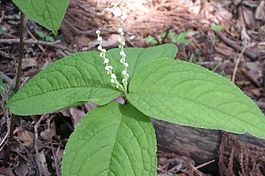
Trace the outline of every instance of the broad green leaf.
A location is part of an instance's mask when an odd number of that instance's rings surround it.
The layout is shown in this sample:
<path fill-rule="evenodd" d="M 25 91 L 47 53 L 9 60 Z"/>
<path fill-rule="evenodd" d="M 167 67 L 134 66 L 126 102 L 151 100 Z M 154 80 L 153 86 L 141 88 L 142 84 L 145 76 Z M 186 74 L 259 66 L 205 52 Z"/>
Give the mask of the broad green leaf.
<path fill-rule="evenodd" d="M 92 111 L 82 120 L 80 124 L 70 137 L 66 147 L 62 165 L 62 176 L 71 176 L 75 175 L 84 176 L 88 175 L 93 176 L 156 176 L 156 141 L 154 129 L 149 117 L 146 116 L 129 104 L 124 106 L 114 103 L 112 103 Z"/>
<path fill-rule="evenodd" d="M 13 1 L 19 8 L 22 12 L 26 14 L 29 18 L 55 33 L 57 33 L 58 29 L 59 29 L 64 16 L 69 3 L 69 0 L 13 0 Z"/>
<path fill-rule="evenodd" d="M 182 125 L 189 126 L 212 129 L 217 129 L 241 134 L 247 132 L 255 136 L 265 139 L 265 118 L 263 114 L 256 105 L 233 84 L 226 79 L 206 69 L 196 65 L 182 61 L 163 60 L 149 64 L 143 69 L 136 73 L 130 82 L 128 98 L 129 102 L 145 114 L 158 119 Z"/>
<path fill-rule="evenodd" d="M 166 59 L 174 59 L 176 54 L 177 50 L 176 46 L 172 44 L 165 44 L 163 45 L 157 46 L 144 49 L 145 48 L 125 48 L 126 57 L 126 61 L 127 61 L 129 65 L 128 70 L 129 76 L 130 74 L 129 80 L 133 75 L 134 73 L 141 69 L 145 65 L 149 63 L 157 60 Z M 107 56 L 111 61 L 110 60 L 111 65 L 113 65 L 115 73 L 120 76 L 120 74 L 123 69 L 120 63 L 120 49 L 118 48 L 114 48 L 116 49 L 112 49 L 107 52 Z"/>
<path fill-rule="evenodd" d="M 110 78 L 106 73 L 102 59 L 99 56 L 99 52 L 85 52 L 68 56 L 48 66 L 48 67 L 33 78 L 17 93 L 7 102 L 11 112 L 18 115 L 28 115 L 48 113 L 68 107 L 82 104 L 86 102 L 92 102 L 102 106 L 122 94 L 117 90 L 116 90 L 110 82 Z"/>

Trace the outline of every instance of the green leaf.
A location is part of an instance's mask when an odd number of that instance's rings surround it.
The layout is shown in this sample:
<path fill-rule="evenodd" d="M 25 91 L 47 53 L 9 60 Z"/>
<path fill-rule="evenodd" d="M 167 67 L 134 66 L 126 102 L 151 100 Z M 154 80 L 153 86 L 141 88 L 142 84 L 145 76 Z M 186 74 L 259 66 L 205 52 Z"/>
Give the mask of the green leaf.
<path fill-rule="evenodd" d="M 166 59 L 174 59 L 176 55 L 177 49 L 175 45 L 173 44 L 163 44 L 165 45 L 161 45 L 144 49 L 145 48 L 125 48 L 124 50 L 127 56 L 126 57 L 126 61 L 127 61 L 129 65 L 128 70 L 129 76 L 129 80 L 133 75 L 134 73 L 141 69 L 147 64 L 157 60 Z M 120 74 L 123 69 L 123 68 L 120 63 L 120 49 L 118 48 L 114 48 L 116 49 L 112 49 L 107 52 L 107 57 L 111 59 L 110 60 L 111 65 L 113 65 L 114 69 L 114 71 L 118 77 Z"/>
<path fill-rule="evenodd" d="M 0 36 L 6 33 L 6 30 L 5 29 L 0 27 Z"/>
<path fill-rule="evenodd" d="M 154 37 L 150 36 L 146 37 L 144 39 L 147 44 L 155 45 L 159 43 L 158 42 Z"/>
<path fill-rule="evenodd" d="M 216 31 L 223 31 L 224 29 L 224 27 L 220 25 L 212 25 L 211 28 L 211 30 Z"/>
<path fill-rule="evenodd" d="M 187 39 L 188 36 L 188 32 L 183 32 L 178 35 L 175 34 L 171 32 L 168 33 L 170 34 L 168 34 L 171 41 L 171 42 L 181 44 L 185 44 L 187 45 L 192 43 L 191 41 Z"/>
<path fill-rule="evenodd" d="M 5 91 L 6 87 L 6 86 L 3 81 L 3 79 L 0 74 L 0 94 L 1 94 Z"/>
<path fill-rule="evenodd" d="M 220 130 L 242 134 L 246 132 L 258 137 L 265 139 L 265 118 L 263 114 L 255 104 L 232 83 L 226 79 L 202 67 L 189 63 L 181 61 L 165 60 L 161 60 L 146 66 L 145 69 L 139 70 L 132 79 L 129 88 L 129 94 L 126 95 L 130 103 L 148 116 L 154 117 L 160 120 L 164 120 L 172 123 L 176 123 L 181 125 Z"/>
<path fill-rule="evenodd" d="M 92 111 L 82 120 L 80 124 L 70 137 L 68 144 L 67 142 L 65 153 L 62 164 L 62 175 L 65 176 L 80 175 L 99 176 L 97 175 L 106 176 L 156 176 L 156 140 L 153 126 L 149 118 L 130 105 L 121 105 L 114 103 L 110 104 Z"/>
<path fill-rule="evenodd" d="M 106 73 L 102 59 L 99 56 L 99 52 L 85 52 L 68 56 L 48 66 L 48 67 L 33 78 L 17 93 L 7 102 L 11 112 L 18 115 L 26 115 L 41 114 L 51 112 L 73 106 L 82 104 L 89 101 L 100 105 L 104 105 L 120 95 L 121 93 L 113 87 L 110 82 L 110 78 Z"/>
<path fill-rule="evenodd" d="M 41 31 L 37 31 L 36 29 L 35 33 L 39 36 L 38 37 L 45 41 L 50 42 L 54 42 L 54 38 L 52 36 L 48 35 Z"/>
<path fill-rule="evenodd" d="M 69 4 L 69 0 L 13 0 L 13 1 L 19 8 L 22 12 L 26 14 L 29 18 L 55 33 L 57 33 L 58 29 L 59 29 L 64 16 L 67 8 Z"/>

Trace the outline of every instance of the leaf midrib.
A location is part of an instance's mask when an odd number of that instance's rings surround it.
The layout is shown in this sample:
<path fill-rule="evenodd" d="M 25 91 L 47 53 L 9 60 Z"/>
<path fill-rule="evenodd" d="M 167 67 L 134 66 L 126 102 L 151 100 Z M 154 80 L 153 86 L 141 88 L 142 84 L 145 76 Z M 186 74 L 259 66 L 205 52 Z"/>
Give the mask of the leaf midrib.
<path fill-rule="evenodd" d="M 210 106 L 200 103 L 197 102 L 187 98 L 185 98 L 185 101 L 189 101 L 203 106 L 207 108 L 212 109 L 214 111 L 221 112 L 219 113 L 224 114 L 228 116 L 232 116 L 233 118 L 237 119 L 238 122 L 238 119 L 241 123 L 242 121 L 246 124 L 252 123 L 248 121 L 244 121 L 244 119 L 240 119 L 240 121 L 237 117 L 237 116 L 230 114 L 227 113 L 220 110 L 214 108 Z M 146 92 L 145 91 L 144 95 L 151 94 L 151 96 L 148 96 L 149 97 L 153 97 L 151 98 L 156 97 L 152 95 L 155 95 L 154 93 Z M 248 112 L 256 116 L 259 116 L 260 118 L 260 115 L 258 115 L 252 112 Z M 260 128 L 256 128 L 259 129 L 260 132 L 263 132 L 264 130 Z M 162 95 L 167 97 L 170 95 L 166 94 L 164 94 Z M 144 98 L 140 98 L 142 99 L 147 102 L 149 102 Z M 181 97 L 177 97 L 179 98 L 183 100 L 183 98 Z M 135 94 L 139 97 L 141 97 L 137 95 L 137 93 L 133 93 Z M 245 131 L 244 134 L 246 131 L 246 129 L 242 129 Z M 183 116 L 180 114 L 179 114 L 179 115 Z M 146 96 L 142 96 L 145 97 L 146 97 Z M 255 125 L 257 124 L 252 124 Z M 131 94 L 133 94 L 132 92 Z M 222 130 L 221 128 L 220 130 Z"/>
<path fill-rule="evenodd" d="M 97 87 L 92 87 L 80 86 L 78 87 L 71 87 L 56 89 L 49 91 L 38 94 L 36 94 L 32 96 L 28 96 L 24 98 L 16 99 L 16 101 L 10 101 L 10 103 L 12 103 L 26 99 L 27 99 L 43 95 L 58 91 L 62 90 L 75 89 L 101 89 L 105 90 L 103 89 L 109 89 L 117 92 L 119 91 L 110 87 L 110 88 L 99 87 L 101 88 Z"/>

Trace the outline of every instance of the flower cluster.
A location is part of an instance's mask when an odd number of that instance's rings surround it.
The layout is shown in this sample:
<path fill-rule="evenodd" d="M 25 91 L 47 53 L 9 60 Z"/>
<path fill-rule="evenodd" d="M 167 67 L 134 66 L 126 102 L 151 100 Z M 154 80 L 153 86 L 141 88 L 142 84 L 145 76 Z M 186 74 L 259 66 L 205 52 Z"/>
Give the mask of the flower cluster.
<path fill-rule="evenodd" d="M 106 70 L 108 75 L 110 75 L 111 79 L 111 83 L 115 85 L 116 87 L 117 88 L 123 91 L 124 91 L 124 89 L 122 85 L 118 82 L 117 77 L 113 71 L 113 67 L 110 65 L 109 60 L 110 59 L 106 58 L 106 49 L 103 48 L 102 45 L 103 40 L 101 36 L 100 35 L 101 32 L 98 29 L 96 32 L 97 36 L 97 40 L 99 45 L 98 44 L 98 49 L 100 52 L 100 57 L 103 58 L 103 61 L 105 65 L 105 70 Z"/>
<path fill-rule="evenodd" d="M 121 71 L 122 79 L 122 83 L 121 85 L 117 79 L 117 77 L 113 71 L 113 67 L 109 64 L 109 60 L 110 59 L 106 58 L 106 49 L 103 48 L 102 45 L 103 40 L 101 36 L 100 35 L 101 32 L 98 30 L 96 31 L 98 44 L 98 49 L 100 52 L 100 57 L 103 58 L 105 66 L 105 70 L 107 71 L 107 74 L 111 76 L 111 83 L 115 85 L 115 87 L 123 91 L 127 92 L 128 80 L 129 76 L 128 71 L 128 64 L 126 61 L 126 55 L 124 51 L 125 43 L 123 27 L 123 23 L 126 17 L 125 15 L 121 15 L 120 18 L 120 22 L 121 20 L 120 26 L 118 30 L 119 35 L 119 39 L 120 57 L 121 55 L 120 63 L 122 64 L 123 68 L 122 73 Z"/>
<path fill-rule="evenodd" d="M 119 30 L 118 28 L 119 38 L 119 39 L 120 56 L 121 56 L 120 62 L 123 66 L 123 70 L 121 74 L 122 74 L 122 82 L 125 89 L 126 92 L 127 90 L 128 81 L 129 75 L 127 70 L 128 66 L 128 63 L 126 61 L 126 55 L 124 51 L 125 42 L 123 28 L 122 29 L 124 18 L 124 16 L 121 16 L 121 22 Z"/>

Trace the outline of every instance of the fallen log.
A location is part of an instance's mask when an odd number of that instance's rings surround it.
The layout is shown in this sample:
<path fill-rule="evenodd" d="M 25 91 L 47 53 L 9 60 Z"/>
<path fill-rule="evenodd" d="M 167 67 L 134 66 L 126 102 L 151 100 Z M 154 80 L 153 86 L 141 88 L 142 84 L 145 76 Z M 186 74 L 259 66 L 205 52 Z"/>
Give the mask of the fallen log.
<path fill-rule="evenodd" d="M 181 156 L 189 157 L 195 161 L 196 165 L 199 165 L 210 161 L 215 159 L 215 166 L 211 165 L 211 167 L 215 167 L 217 168 L 219 160 L 220 153 L 219 152 L 221 143 L 223 139 L 222 136 L 222 132 L 217 130 L 211 130 L 188 127 L 185 127 L 164 122 L 155 120 L 154 122 L 158 143 L 158 148 L 163 151 L 173 152 Z M 243 149 L 249 151 L 249 157 L 253 157 L 257 160 L 263 157 L 263 161 L 258 161 L 265 167 L 265 140 L 260 139 L 246 134 L 244 135 L 237 135 L 229 133 L 230 134 L 226 133 L 227 138 L 228 136 L 227 142 L 222 144 L 224 148 L 224 159 L 226 164 L 232 148 L 234 145 L 234 153 L 243 156 Z"/>

